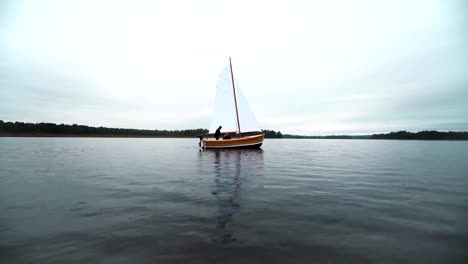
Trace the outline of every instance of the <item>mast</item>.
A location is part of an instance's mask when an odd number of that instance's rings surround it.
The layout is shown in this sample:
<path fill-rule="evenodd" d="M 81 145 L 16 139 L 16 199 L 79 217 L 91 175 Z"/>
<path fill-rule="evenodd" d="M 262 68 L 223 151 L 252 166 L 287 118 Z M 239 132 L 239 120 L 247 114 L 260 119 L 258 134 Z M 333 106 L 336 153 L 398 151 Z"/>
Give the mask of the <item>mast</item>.
<path fill-rule="evenodd" d="M 232 65 L 231 61 L 231 57 L 229 57 L 230 63 L 230 67 L 231 73 L 232 83 L 234 98 L 235 108 L 236 110 L 237 124 L 239 132 L 239 134 L 241 133 L 240 126 L 238 110 L 236 94 L 235 87 L 235 81 L 234 81 Z"/>

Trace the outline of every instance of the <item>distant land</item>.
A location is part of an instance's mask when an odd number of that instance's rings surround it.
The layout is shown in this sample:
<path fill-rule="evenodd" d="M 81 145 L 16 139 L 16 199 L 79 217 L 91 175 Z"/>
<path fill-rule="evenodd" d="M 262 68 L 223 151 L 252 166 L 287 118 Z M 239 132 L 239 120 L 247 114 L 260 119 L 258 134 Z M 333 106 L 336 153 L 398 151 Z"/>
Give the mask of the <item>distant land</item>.
<path fill-rule="evenodd" d="M 375 134 L 370 137 L 370 139 L 386 139 L 409 140 L 468 140 L 468 132 L 456 132 L 448 131 L 450 132 L 428 131 L 422 131 L 414 133 L 405 131 L 399 131 L 397 132 L 393 132 L 385 134 Z"/>
<path fill-rule="evenodd" d="M 199 135 L 208 133 L 208 130 L 200 128 L 198 129 L 174 130 L 152 130 L 134 129 L 118 128 L 96 127 L 75 124 L 71 125 L 64 124 L 44 123 L 5 122 L 0 119 L 0 136 L 51 137 L 131 137 L 195 137 Z"/>
<path fill-rule="evenodd" d="M 186 137 L 195 137 L 208 133 L 208 129 L 199 128 L 195 129 L 175 130 L 156 130 L 134 129 L 118 128 L 96 127 L 75 124 L 71 125 L 64 124 L 42 123 L 7 122 L 0 120 L 0 137 L 95 137 L 154 137 L 163 138 Z M 305 139 L 379 139 L 404 140 L 468 140 L 468 132 L 448 132 L 430 131 L 410 132 L 404 131 L 392 132 L 384 134 L 362 135 L 340 135 L 318 136 L 308 136 L 283 134 L 279 131 L 261 129 L 266 138 Z"/>

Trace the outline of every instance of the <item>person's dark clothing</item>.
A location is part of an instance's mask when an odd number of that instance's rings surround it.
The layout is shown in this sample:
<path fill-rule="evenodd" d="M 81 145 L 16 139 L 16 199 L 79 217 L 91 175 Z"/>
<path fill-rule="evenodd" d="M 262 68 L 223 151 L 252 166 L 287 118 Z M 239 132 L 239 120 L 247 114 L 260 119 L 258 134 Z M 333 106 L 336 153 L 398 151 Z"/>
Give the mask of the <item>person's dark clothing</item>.
<path fill-rule="evenodd" d="M 217 141 L 218 139 L 219 141 L 219 138 L 221 133 L 220 129 L 221 131 L 221 128 L 218 128 L 215 133 L 214 135 Z"/>

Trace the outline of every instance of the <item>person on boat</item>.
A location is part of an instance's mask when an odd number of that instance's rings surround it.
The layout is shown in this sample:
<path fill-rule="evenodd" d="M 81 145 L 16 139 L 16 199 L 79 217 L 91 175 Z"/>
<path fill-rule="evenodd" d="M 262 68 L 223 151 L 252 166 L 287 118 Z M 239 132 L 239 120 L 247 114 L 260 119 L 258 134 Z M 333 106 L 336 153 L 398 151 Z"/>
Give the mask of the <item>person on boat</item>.
<path fill-rule="evenodd" d="M 231 137 L 229 133 L 226 133 L 223 138 L 224 139 L 231 139 Z"/>
<path fill-rule="evenodd" d="M 219 141 L 219 138 L 221 134 L 221 132 L 222 126 L 219 126 L 218 129 L 217 128 L 214 135 L 217 141 L 218 139 Z"/>

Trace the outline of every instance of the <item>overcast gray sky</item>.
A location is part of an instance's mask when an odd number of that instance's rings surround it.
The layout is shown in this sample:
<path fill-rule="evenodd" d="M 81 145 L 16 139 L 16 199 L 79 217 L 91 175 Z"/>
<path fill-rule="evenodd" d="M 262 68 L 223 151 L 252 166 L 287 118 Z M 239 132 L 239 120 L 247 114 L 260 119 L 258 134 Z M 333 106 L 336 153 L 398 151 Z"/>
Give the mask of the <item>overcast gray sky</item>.
<path fill-rule="evenodd" d="M 280 130 L 284 133 L 316 135 L 323 134 L 361 134 L 402 130 L 468 130 L 468 2 L 447 0 L 335 1 L 124 1 L 70 0 L 42 1 L 0 0 L 0 119 L 8 121 L 45 122 L 148 129 L 166 129 L 209 128 L 218 74 L 232 57 L 235 74 L 261 128 Z"/>

